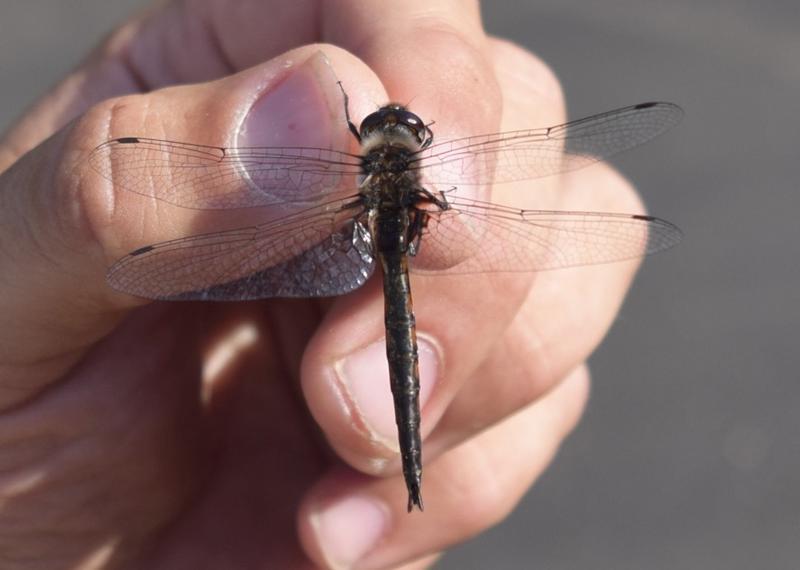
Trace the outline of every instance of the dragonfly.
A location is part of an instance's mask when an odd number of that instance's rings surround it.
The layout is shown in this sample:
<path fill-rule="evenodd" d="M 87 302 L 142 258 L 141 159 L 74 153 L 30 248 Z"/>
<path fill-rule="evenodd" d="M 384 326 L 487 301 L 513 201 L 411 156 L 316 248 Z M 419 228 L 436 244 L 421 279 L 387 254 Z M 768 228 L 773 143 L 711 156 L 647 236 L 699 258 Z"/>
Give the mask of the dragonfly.
<path fill-rule="evenodd" d="M 386 350 L 403 474 L 408 493 L 407 511 L 423 510 L 418 357 L 410 274 L 437 275 L 530 272 L 632 259 L 670 248 L 682 238 L 679 228 L 667 221 L 645 214 L 538 210 L 480 199 L 474 189 L 550 176 L 577 170 L 648 141 L 675 125 L 683 116 L 679 106 L 665 102 L 640 103 L 550 127 L 435 140 L 431 126 L 403 105 L 387 103 L 357 125 L 351 121 L 347 94 L 342 87 L 346 126 L 360 145 L 359 154 L 330 148 L 216 146 L 132 136 L 111 139 L 93 150 L 88 161 L 99 174 L 128 191 L 186 209 L 251 211 L 264 218 L 243 226 L 202 233 L 140 247 L 112 264 L 106 278 L 112 288 L 137 296 L 160 300 L 238 301 L 271 298 L 308 298 L 344 295 L 364 286 L 379 266 L 383 282 Z M 529 202 L 538 190 L 534 183 L 516 191 L 520 203 Z"/>

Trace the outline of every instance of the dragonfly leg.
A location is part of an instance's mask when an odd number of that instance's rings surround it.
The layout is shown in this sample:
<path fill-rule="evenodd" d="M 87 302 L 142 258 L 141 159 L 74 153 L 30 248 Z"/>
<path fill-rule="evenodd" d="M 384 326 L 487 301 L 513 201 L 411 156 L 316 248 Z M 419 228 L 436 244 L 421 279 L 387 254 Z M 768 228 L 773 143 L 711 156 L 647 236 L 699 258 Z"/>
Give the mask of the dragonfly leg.
<path fill-rule="evenodd" d="M 349 97 L 344 89 L 341 81 L 336 81 L 343 95 L 344 102 L 344 106 L 345 114 L 349 130 L 355 137 L 360 145 L 362 141 L 361 136 L 356 125 L 352 122 L 349 111 Z"/>
<path fill-rule="evenodd" d="M 424 210 L 416 210 L 410 223 L 408 229 L 407 237 L 408 249 L 408 254 L 413 257 L 417 255 L 420 250 L 421 239 L 424 229 L 427 225 L 429 216 Z"/>
<path fill-rule="evenodd" d="M 441 192 L 439 197 L 432 192 L 424 188 L 419 188 L 416 194 L 423 196 L 416 201 L 428 201 L 432 203 L 442 211 L 450 209 L 450 205 L 444 192 Z M 455 189 L 454 186 L 451 190 Z"/>
<path fill-rule="evenodd" d="M 432 144 L 434 139 L 434 135 L 432 130 L 429 127 L 436 123 L 433 121 L 425 125 L 426 137 L 421 146 L 419 150 L 423 150 Z"/>

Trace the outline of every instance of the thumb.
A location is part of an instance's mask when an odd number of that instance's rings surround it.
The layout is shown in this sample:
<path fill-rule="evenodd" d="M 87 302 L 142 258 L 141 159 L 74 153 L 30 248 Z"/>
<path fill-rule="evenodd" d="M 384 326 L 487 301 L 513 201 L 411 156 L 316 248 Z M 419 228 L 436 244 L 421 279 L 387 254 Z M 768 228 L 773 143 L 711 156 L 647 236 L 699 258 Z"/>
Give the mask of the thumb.
<path fill-rule="evenodd" d="M 0 410 L 30 397 L 73 365 L 90 346 L 111 331 L 128 310 L 142 302 L 110 289 L 104 281 L 107 266 L 136 247 L 195 232 L 198 223 L 216 225 L 219 220 L 241 221 L 242 212 L 181 209 L 125 188 L 124 180 L 118 180 L 112 167 L 101 176 L 90 165 L 91 150 L 110 138 L 132 136 L 226 145 L 246 131 L 253 144 L 296 145 L 343 148 L 349 136 L 343 122 L 342 99 L 335 82 L 337 78 L 350 85 L 371 85 L 353 96 L 353 106 L 362 107 L 382 98 L 380 84 L 368 68 L 346 52 L 327 46 L 301 48 L 264 64 L 211 83 L 169 88 L 143 95 L 128 96 L 103 102 L 20 158 L 0 176 L 0 323 Z"/>

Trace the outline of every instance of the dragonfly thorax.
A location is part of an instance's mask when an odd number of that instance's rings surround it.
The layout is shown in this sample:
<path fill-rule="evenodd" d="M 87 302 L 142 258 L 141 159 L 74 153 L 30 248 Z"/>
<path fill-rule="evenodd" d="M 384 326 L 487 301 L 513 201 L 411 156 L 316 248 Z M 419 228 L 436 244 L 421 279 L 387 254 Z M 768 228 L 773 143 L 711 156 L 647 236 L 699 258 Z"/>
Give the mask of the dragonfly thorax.
<path fill-rule="evenodd" d="M 376 144 L 366 151 L 362 158 L 362 167 L 366 175 L 377 175 L 384 174 L 395 175 L 407 172 L 413 152 L 404 145 L 395 143 L 385 142 L 376 142 Z"/>

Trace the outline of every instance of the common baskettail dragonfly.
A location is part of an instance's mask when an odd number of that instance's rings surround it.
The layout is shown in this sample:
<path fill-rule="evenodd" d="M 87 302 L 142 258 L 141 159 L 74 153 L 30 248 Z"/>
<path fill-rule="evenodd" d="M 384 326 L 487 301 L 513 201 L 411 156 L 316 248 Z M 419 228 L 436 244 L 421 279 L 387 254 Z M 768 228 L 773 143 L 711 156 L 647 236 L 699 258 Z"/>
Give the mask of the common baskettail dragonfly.
<path fill-rule="evenodd" d="M 525 209 L 458 194 L 459 189 L 540 178 L 578 169 L 650 140 L 679 122 L 683 111 L 672 103 L 652 102 L 625 107 L 555 126 L 435 141 L 431 126 L 401 104 L 387 104 L 363 119 L 359 128 L 350 120 L 347 95 L 342 88 L 347 126 L 361 146 L 361 152 L 309 147 L 225 147 L 130 136 L 112 139 L 98 146 L 89 157 L 93 168 L 117 186 L 179 207 L 203 210 L 266 209 L 264 221 L 243 227 L 193 235 L 141 247 L 112 264 L 106 279 L 113 288 L 140 297 L 162 300 L 238 301 L 282 297 L 325 297 L 343 295 L 361 287 L 380 265 L 383 281 L 387 356 L 403 473 L 408 492 L 408 510 L 424 508 L 421 495 L 422 462 L 420 428 L 418 355 L 409 271 L 431 275 L 537 271 L 630 259 L 666 249 L 680 241 L 681 231 L 671 223 L 650 215 Z"/>

